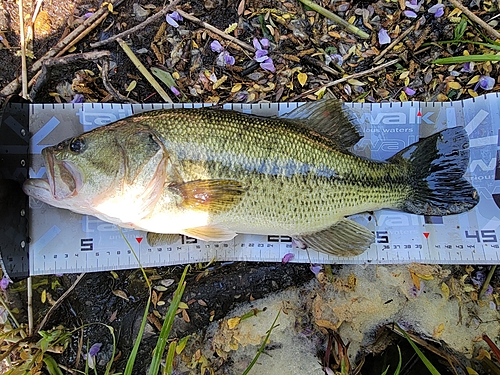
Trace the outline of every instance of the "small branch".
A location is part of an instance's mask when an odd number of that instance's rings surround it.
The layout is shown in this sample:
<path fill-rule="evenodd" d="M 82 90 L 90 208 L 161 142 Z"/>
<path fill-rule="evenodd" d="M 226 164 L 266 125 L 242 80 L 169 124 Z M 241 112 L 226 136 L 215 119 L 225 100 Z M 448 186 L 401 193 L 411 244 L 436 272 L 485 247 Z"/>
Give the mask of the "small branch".
<path fill-rule="evenodd" d="M 342 18 L 330 11 L 309 0 L 298 0 L 302 3 L 313 10 L 331 20 L 342 26 L 359 37 L 364 39 L 368 39 L 369 35 L 355 26 L 351 24 Z"/>
<path fill-rule="evenodd" d="M 32 294 L 32 278 L 30 275 L 27 279 L 27 304 L 28 324 L 28 336 L 31 337 L 33 333 L 33 315 Z"/>
<path fill-rule="evenodd" d="M 297 100 L 303 97 L 313 93 L 323 88 L 327 88 L 352 79 L 362 77 L 373 73 L 395 64 L 401 60 L 399 58 L 387 62 L 376 67 L 360 72 L 350 75 L 323 85 L 306 91 L 290 99 L 292 102 Z"/>
<path fill-rule="evenodd" d="M 477 16 L 461 3 L 461 1 L 455 0 L 449 0 L 451 4 L 462 11 L 470 20 L 476 23 L 488 32 L 489 35 L 499 41 L 500 37 L 500 32 L 496 31 L 494 28 L 489 25 L 484 21 Z"/>
<path fill-rule="evenodd" d="M 169 11 L 173 10 L 175 6 L 179 3 L 180 0 L 175 0 L 166 6 L 160 11 L 147 19 L 143 22 L 119 34 L 113 36 L 105 40 L 89 44 L 93 48 L 100 47 L 123 38 L 144 28 L 149 24 L 156 21 L 161 18 L 165 16 Z"/>
<path fill-rule="evenodd" d="M 117 40 L 120 46 L 141 73 L 149 82 L 158 93 L 166 102 L 173 103 L 172 99 L 168 95 L 151 74 L 138 58 L 137 58 L 133 52 L 130 48 L 122 39 L 118 38 Z"/>
<path fill-rule="evenodd" d="M 490 269 L 486 278 L 480 290 L 479 297 L 479 299 L 482 299 L 487 289 L 496 270 L 497 265 L 493 265 Z"/>
<path fill-rule="evenodd" d="M 379 61 L 386 53 L 393 49 L 395 45 L 396 45 L 404 38 L 415 29 L 415 28 L 414 24 L 400 35 L 382 51 L 379 55 L 374 58 L 373 63 L 375 63 Z"/>
<path fill-rule="evenodd" d="M 117 101 L 134 103 L 138 103 L 138 102 L 130 98 L 119 93 L 119 91 L 114 88 L 109 81 L 108 75 L 109 67 L 109 62 L 107 58 L 103 58 L 102 61 L 102 70 L 101 72 L 103 83 L 106 89 Z"/>
<path fill-rule="evenodd" d="M 85 275 L 85 273 L 81 273 L 76 279 L 72 285 L 68 288 L 48 311 L 45 316 L 44 318 L 38 326 L 36 330 L 36 332 L 38 332 L 43 329 L 48 320 L 52 314 L 61 304 L 67 296 L 77 285 Z"/>
<path fill-rule="evenodd" d="M 19 7 L 20 43 L 21 52 L 22 72 L 22 81 L 21 79 L 22 87 L 22 97 L 27 100 L 29 100 L 28 91 L 28 79 L 26 59 L 26 47 L 24 23 L 23 0 L 19 0 L 18 3 Z"/>
<path fill-rule="evenodd" d="M 335 70 L 324 63 L 323 62 L 309 56 L 305 55 L 301 59 L 305 65 L 306 64 L 312 65 L 318 67 L 324 71 L 335 76 L 339 76 L 342 74 L 341 73 Z"/>
<path fill-rule="evenodd" d="M 56 66 L 66 65 L 80 60 L 97 60 L 101 58 L 110 56 L 110 51 L 95 51 L 91 52 L 69 55 L 64 57 L 54 58 L 49 58 L 44 61 L 42 68 L 36 79 L 31 91 L 30 96 L 34 99 L 40 89 L 49 78 L 51 69 Z"/>
<path fill-rule="evenodd" d="M 200 26 L 205 28 L 208 30 L 213 32 L 221 37 L 230 41 L 251 52 L 255 52 L 255 48 L 252 46 L 228 34 L 227 34 L 213 26 L 177 8 L 177 12 L 184 18 L 199 25 Z"/>

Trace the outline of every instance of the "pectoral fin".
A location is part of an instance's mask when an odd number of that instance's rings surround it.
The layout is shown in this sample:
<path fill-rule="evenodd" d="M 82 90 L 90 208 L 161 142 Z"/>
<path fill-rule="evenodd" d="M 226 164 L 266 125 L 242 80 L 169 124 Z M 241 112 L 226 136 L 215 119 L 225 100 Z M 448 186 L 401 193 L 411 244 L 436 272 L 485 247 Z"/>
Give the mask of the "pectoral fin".
<path fill-rule="evenodd" d="M 346 219 L 342 219 L 329 228 L 319 232 L 311 234 L 297 236 L 295 237 L 307 246 L 319 251 L 339 256 L 349 257 L 358 255 L 365 251 L 374 241 L 374 234 L 365 227 L 351 220 Z"/>
<path fill-rule="evenodd" d="M 203 227 L 199 227 L 186 229 L 182 231 L 182 234 L 205 241 L 227 241 L 232 239 L 236 236 L 235 232 L 223 229 L 218 227 L 212 226 L 205 226 Z"/>
<path fill-rule="evenodd" d="M 232 180 L 198 180 L 186 182 L 172 187 L 178 190 L 182 198 L 182 206 L 185 208 L 213 212 L 223 212 L 229 210 L 240 202 L 246 190 L 239 181 Z"/>
<path fill-rule="evenodd" d="M 146 237 L 147 241 L 150 246 L 155 247 L 165 245 L 169 245 L 176 242 L 179 238 L 179 234 L 163 234 L 151 232 L 148 232 Z"/>

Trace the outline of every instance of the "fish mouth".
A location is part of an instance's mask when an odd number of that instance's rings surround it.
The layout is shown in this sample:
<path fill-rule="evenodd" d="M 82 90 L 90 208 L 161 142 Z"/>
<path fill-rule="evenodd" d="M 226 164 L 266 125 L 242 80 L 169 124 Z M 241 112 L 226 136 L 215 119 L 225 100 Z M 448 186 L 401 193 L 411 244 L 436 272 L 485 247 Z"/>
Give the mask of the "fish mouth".
<path fill-rule="evenodd" d="M 60 161 L 56 159 L 50 147 L 42 150 L 42 154 L 45 160 L 47 177 L 47 181 L 49 186 L 49 190 L 55 200 L 60 200 L 75 196 L 78 192 L 82 185 L 82 175 L 80 170 L 71 161 Z"/>

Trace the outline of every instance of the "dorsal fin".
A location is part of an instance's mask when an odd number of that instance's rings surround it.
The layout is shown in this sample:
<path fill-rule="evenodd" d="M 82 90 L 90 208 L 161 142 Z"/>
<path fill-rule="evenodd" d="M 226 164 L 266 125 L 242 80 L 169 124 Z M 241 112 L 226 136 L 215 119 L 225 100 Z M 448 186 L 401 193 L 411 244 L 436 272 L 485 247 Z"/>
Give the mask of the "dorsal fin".
<path fill-rule="evenodd" d="M 348 108 L 344 106 L 342 102 L 336 99 L 327 99 L 303 104 L 291 112 L 281 117 L 288 120 L 297 121 L 318 133 L 330 139 L 342 149 L 346 149 L 356 144 L 362 137 L 362 130 L 353 112 Z"/>

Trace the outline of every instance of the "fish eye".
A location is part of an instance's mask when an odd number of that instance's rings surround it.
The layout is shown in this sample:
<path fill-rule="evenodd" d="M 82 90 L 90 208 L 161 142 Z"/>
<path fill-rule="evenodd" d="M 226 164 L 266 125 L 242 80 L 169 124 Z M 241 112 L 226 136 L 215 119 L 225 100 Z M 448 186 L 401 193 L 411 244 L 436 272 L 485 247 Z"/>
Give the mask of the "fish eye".
<path fill-rule="evenodd" d="M 70 151 L 74 153 L 78 153 L 82 152 L 85 148 L 85 142 L 80 138 L 73 138 L 70 143 L 69 146 Z"/>

